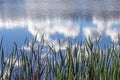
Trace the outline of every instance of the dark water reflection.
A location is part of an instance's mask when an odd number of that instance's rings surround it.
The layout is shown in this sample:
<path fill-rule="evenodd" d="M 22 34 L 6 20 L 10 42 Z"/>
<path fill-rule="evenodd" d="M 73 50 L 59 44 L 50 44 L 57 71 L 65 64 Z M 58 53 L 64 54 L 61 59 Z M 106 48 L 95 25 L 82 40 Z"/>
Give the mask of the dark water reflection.
<path fill-rule="evenodd" d="M 38 40 L 40 40 L 40 36 L 44 33 L 45 33 L 45 36 L 48 41 L 52 41 L 56 39 L 56 37 L 67 37 L 78 38 L 76 39 L 82 38 L 79 36 L 86 37 L 90 36 L 92 40 L 93 39 L 94 39 L 100 35 L 104 36 L 104 41 L 116 41 L 118 40 L 117 37 L 120 32 L 120 1 L 118 0 L 0 0 L 0 35 L 1 37 L 4 33 L 6 37 L 7 35 L 6 41 L 7 43 L 7 39 L 11 39 L 10 36 L 12 37 L 12 41 L 17 40 L 15 39 L 20 39 L 26 37 L 21 33 L 25 33 L 31 36 L 31 34 L 34 35 L 37 31 L 38 35 Z M 21 29 L 27 29 L 27 31 L 24 31 L 17 35 L 14 35 Z M 9 35 L 10 31 L 13 32 L 14 29 L 14 34 Z M 4 31 L 5 29 L 9 31 Z M 22 35 L 21 36 L 21 37 L 18 36 Z"/>

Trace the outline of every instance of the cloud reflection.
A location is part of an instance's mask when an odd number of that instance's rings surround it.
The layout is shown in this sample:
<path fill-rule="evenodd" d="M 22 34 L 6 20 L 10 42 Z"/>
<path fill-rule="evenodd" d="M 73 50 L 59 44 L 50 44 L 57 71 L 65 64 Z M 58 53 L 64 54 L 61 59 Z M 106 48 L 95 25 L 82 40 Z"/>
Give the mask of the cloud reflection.
<path fill-rule="evenodd" d="M 42 34 L 45 34 L 45 38 L 49 40 L 51 35 L 53 35 L 57 33 L 64 35 L 66 37 L 77 37 L 79 34 L 80 29 L 79 25 L 72 22 L 68 20 L 67 21 L 63 20 L 62 22 L 61 18 L 59 21 L 58 19 L 50 20 L 48 18 L 48 20 L 36 22 L 29 20 L 28 25 L 28 29 L 31 34 L 35 35 L 36 32 L 38 35 L 38 40 L 40 40 Z"/>
<path fill-rule="evenodd" d="M 96 38 L 100 35 L 104 34 L 111 37 L 112 41 L 117 41 L 117 34 L 118 34 L 120 30 L 112 26 L 115 24 L 119 24 L 120 22 L 120 6 L 119 8 L 120 2 L 117 0 L 99 0 L 101 1 L 93 0 L 68 0 L 70 1 L 66 0 L 1 0 L 0 3 L 0 28 L 11 29 L 19 27 L 27 27 L 29 32 L 34 35 L 37 31 L 38 35 L 38 41 L 40 38 L 40 34 L 41 36 L 44 32 L 45 34 L 46 39 L 51 39 L 50 36 L 55 34 L 58 33 L 63 35 L 66 37 L 76 37 L 79 35 L 80 31 L 79 20 L 78 23 L 74 23 L 74 20 L 77 20 L 85 18 L 89 20 L 92 20 L 92 23 L 96 25 L 96 27 L 85 27 L 87 26 L 82 27 L 83 33 L 86 37 L 91 37 L 92 39 Z"/>
<path fill-rule="evenodd" d="M 1 19 L 0 22 L 0 28 L 11 29 L 20 27 L 23 28 L 27 27 L 29 32 L 33 35 L 36 35 L 37 32 L 38 36 L 38 40 L 40 40 L 41 36 L 41 35 L 45 34 L 45 38 L 48 39 L 50 39 L 50 36 L 55 34 L 58 33 L 64 35 L 66 37 L 74 37 L 74 38 L 79 35 L 80 28 L 79 24 L 75 24 L 75 23 L 69 20 L 54 19 L 50 20 L 50 19 L 35 21 L 28 19 L 30 20 L 16 20 L 18 21 L 7 20 L 3 22 L 2 21 Z"/>
<path fill-rule="evenodd" d="M 112 25 L 119 24 L 120 24 L 120 20 L 118 18 L 117 20 L 113 19 L 105 21 L 104 17 L 103 19 L 98 19 L 95 15 L 93 18 L 93 24 L 97 25 L 95 26 L 97 27 L 83 27 L 83 31 L 85 36 L 88 38 L 89 37 L 94 40 L 96 38 L 100 36 L 101 35 L 105 35 L 110 37 L 112 41 L 118 41 L 118 34 L 120 34 L 120 28 L 118 28 Z"/>

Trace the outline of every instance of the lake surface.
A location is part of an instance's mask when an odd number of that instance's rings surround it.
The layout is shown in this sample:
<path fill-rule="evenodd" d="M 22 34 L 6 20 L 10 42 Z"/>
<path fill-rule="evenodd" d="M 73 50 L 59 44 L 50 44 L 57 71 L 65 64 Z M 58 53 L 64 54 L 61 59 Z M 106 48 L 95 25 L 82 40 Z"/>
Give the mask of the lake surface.
<path fill-rule="evenodd" d="M 23 46 L 24 40 L 26 36 L 30 38 L 31 39 L 37 32 L 38 36 L 37 40 L 40 41 L 42 33 L 43 34 L 44 34 L 46 39 L 48 42 L 52 42 L 60 38 L 64 39 L 68 37 L 79 40 L 86 38 L 84 37 L 89 37 L 93 40 L 101 35 L 102 37 L 102 42 L 106 43 L 110 41 L 115 42 L 118 40 L 118 35 L 120 32 L 120 1 L 118 0 L 0 0 L 0 39 L 3 35 L 4 36 L 4 40 L 3 45 L 10 49 L 14 41 L 15 41 L 21 49 Z"/>

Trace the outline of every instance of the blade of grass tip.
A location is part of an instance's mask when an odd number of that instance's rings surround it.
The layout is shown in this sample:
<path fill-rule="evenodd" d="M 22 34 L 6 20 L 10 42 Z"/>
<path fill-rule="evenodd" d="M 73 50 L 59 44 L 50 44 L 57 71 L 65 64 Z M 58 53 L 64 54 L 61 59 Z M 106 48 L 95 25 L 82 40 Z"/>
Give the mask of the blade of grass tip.
<path fill-rule="evenodd" d="M 26 35 L 24 42 L 24 44 L 28 43 L 29 41 L 28 37 Z"/>
<path fill-rule="evenodd" d="M 15 41 L 14 43 L 15 47 L 15 51 L 18 62 L 18 67 L 20 67 L 20 58 L 21 54 L 19 54 L 18 49 L 17 43 Z M 18 71 L 18 75 L 19 73 L 21 71 Z"/>
<path fill-rule="evenodd" d="M 62 51 L 60 50 L 59 52 L 61 61 L 60 62 L 60 70 L 61 72 L 64 66 L 65 68 L 65 64 L 66 56 L 65 58 L 62 54 Z"/>
<path fill-rule="evenodd" d="M 3 40 L 3 35 L 0 42 L 0 49 L 1 51 Z"/>
<path fill-rule="evenodd" d="M 90 46 L 89 39 L 89 37 L 85 39 L 85 43 L 86 43 L 88 47 Z"/>
<path fill-rule="evenodd" d="M 11 58 L 11 61 L 13 61 L 14 57 L 15 50 L 13 46 L 13 49 L 11 53 L 11 57 L 10 55 Z"/>
<path fill-rule="evenodd" d="M 120 46 L 120 34 L 118 34 L 118 43 Z"/>
<path fill-rule="evenodd" d="M 30 44 L 29 45 L 30 41 L 29 38 L 26 37 L 25 42 L 24 40 L 24 45 L 29 46 Z"/>
<path fill-rule="evenodd" d="M 109 47 L 107 50 L 106 59 L 106 64 L 105 62 L 107 70 L 107 72 L 109 68 L 110 56 L 111 51 Z"/>
<path fill-rule="evenodd" d="M 18 46 L 17 48 L 17 44 L 14 40 L 15 50 L 16 53 Z"/>
<path fill-rule="evenodd" d="M 89 37 L 90 48 L 91 52 L 93 49 L 93 45 L 94 47 L 93 43 Z"/>
<path fill-rule="evenodd" d="M 18 57 L 19 56 L 18 53 L 18 47 L 16 42 L 14 42 L 14 47 L 15 45 L 14 49 L 15 48 L 14 54 L 14 58 Z M 19 58 L 18 61 L 19 63 Z"/>
<path fill-rule="evenodd" d="M 49 46 L 50 52 L 51 50 L 55 57 L 55 51 L 54 47 L 49 45 L 50 44 L 47 44 L 48 48 Z"/>
<path fill-rule="evenodd" d="M 36 63 L 38 64 L 38 68 L 39 72 L 38 70 L 37 74 L 40 75 L 41 67 L 41 56 L 40 49 L 40 45 L 38 45 L 38 50 L 37 55 L 37 59 Z M 39 80 L 40 78 L 42 76 L 39 76 Z"/>
<path fill-rule="evenodd" d="M 44 42 L 44 33 L 41 38 L 40 45 L 38 45 L 38 67 L 41 72 L 41 66 L 42 68 L 41 61 L 42 63 L 41 58 L 42 51 L 44 44 L 45 40 Z M 38 74 L 40 75 L 39 71 Z"/>
<path fill-rule="evenodd" d="M 61 42 L 60 38 L 58 40 L 59 48 L 59 50 L 61 46 Z"/>
<path fill-rule="evenodd" d="M 69 74 L 68 78 L 70 79 L 71 77 L 73 80 L 74 74 L 74 66 L 73 62 L 72 49 L 72 42 L 70 46 L 69 44 L 69 47 L 66 48 L 67 50 L 68 55 L 69 59 L 69 69 L 68 74 Z"/>
<path fill-rule="evenodd" d="M 4 57 L 4 49 L 2 48 L 1 61 L 1 72 L 0 79 L 4 80 L 3 79 L 4 75 L 5 64 Z"/>
<path fill-rule="evenodd" d="M 98 46 L 100 39 L 101 41 L 101 36 L 100 35 L 97 39 L 96 37 L 96 42 Z"/>
<path fill-rule="evenodd" d="M 22 69 L 22 73 L 21 71 L 22 75 L 21 73 L 21 79 L 24 79 L 26 74 L 27 77 L 28 73 L 26 72 L 29 72 L 25 69 L 27 69 L 28 59 L 29 58 L 25 55 L 24 50 L 22 50 L 24 51 L 20 50 L 22 61 L 21 60 L 22 66 L 21 65 Z"/>
<path fill-rule="evenodd" d="M 44 39 L 44 33 L 41 38 L 40 46 L 41 44 L 41 46 L 44 45 L 45 40 Z"/>
<path fill-rule="evenodd" d="M 77 60 L 78 54 L 78 49 L 79 49 L 78 45 L 79 43 L 75 46 L 74 53 L 74 59 L 75 63 L 74 61 L 75 65 L 76 68 L 75 69 L 76 76 L 78 73 L 78 65 L 79 67 L 78 62 L 78 58 Z"/>
<path fill-rule="evenodd" d="M 78 46 L 75 46 L 74 51 L 74 59 L 77 59 L 78 50 Z"/>
<path fill-rule="evenodd" d="M 34 48 L 34 46 L 37 40 L 37 35 L 34 36 L 36 37 L 33 37 L 31 44 L 31 50 L 35 49 Z"/>
<path fill-rule="evenodd" d="M 10 70 L 10 80 L 11 80 L 12 76 L 12 75 L 14 72 L 13 71 L 16 63 L 19 57 L 18 56 L 15 60 L 15 61 L 12 62 Z"/>
<path fill-rule="evenodd" d="M 11 80 L 13 72 L 14 67 L 17 60 L 17 58 L 14 62 L 14 59 L 16 55 L 14 47 L 13 48 L 13 49 L 11 53 L 11 55 L 9 59 L 10 63 L 8 67 L 9 67 L 10 71 L 9 78 L 9 80 Z"/>
<path fill-rule="evenodd" d="M 85 53 L 85 50 L 87 52 L 88 56 L 91 56 L 91 51 L 89 47 L 90 47 L 89 42 L 87 40 L 83 48 L 83 50 L 81 47 L 82 52 L 80 53 Z"/>
<path fill-rule="evenodd" d="M 29 76 L 31 77 L 34 75 L 31 76 L 31 75 L 33 72 L 33 68 L 34 64 L 33 66 L 34 62 L 33 64 L 34 59 L 37 59 L 33 57 L 35 57 L 35 53 L 34 46 L 36 42 L 37 35 L 35 35 L 34 40 L 33 38 L 31 45 L 32 43 L 31 48 L 31 52 L 30 53 L 28 66 L 29 68 L 28 67 L 29 71 Z"/>

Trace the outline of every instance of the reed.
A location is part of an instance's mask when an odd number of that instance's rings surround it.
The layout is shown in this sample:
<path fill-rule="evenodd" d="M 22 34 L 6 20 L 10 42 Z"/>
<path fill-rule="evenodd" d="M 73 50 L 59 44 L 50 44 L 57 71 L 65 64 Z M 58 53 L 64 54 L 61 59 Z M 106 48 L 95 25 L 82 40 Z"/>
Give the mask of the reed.
<path fill-rule="evenodd" d="M 36 36 L 32 39 L 30 47 L 30 51 L 26 51 L 25 49 L 19 49 L 16 43 L 15 42 L 11 51 L 7 57 L 3 56 L 6 54 L 2 43 L 3 43 L 3 38 L 1 39 L 0 44 L 0 80 L 120 80 L 120 37 L 117 45 L 115 44 L 110 43 L 109 45 L 105 46 L 100 46 L 100 44 L 99 42 L 101 37 L 95 41 L 94 42 L 89 38 L 85 40 L 85 43 L 81 42 L 77 41 L 79 42 L 73 43 L 72 41 L 68 40 L 69 44 L 67 45 L 65 49 L 62 49 L 60 45 L 59 48 L 59 50 L 57 50 L 56 51 L 55 46 L 47 44 L 44 39 L 44 35 L 43 35 L 40 42 L 39 42 L 35 39 L 38 37 Z M 41 57 L 43 53 L 44 54 L 45 54 L 44 47 L 47 47 L 47 53 L 45 57 L 43 58 Z M 30 40 L 27 38 L 26 37 L 24 44 L 25 45 L 29 45 Z M 62 44 L 61 40 L 59 40 L 59 45 Z"/>

